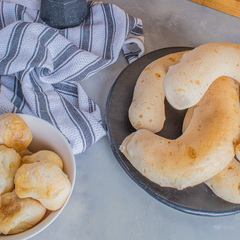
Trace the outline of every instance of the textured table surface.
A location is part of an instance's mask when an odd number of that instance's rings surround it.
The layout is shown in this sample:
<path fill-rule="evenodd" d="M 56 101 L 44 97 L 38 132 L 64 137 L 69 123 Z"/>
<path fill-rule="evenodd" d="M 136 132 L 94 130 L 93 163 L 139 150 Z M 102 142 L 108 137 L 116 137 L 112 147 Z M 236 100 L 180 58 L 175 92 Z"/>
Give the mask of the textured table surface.
<path fill-rule="evenodd" d="M 67 206 L 55 221 L 43 231 L 32 239 L 36 240 L 49 239 L 63 240 L 67 239 L 96 240 L 160 240 L 172 240 L 213 239 L 223 240 L 227 239 L 238 240 L 240 232 L 240 214 L 223 217 L 206 217 L 187 214 L 171 208 L 159 202 L 148 194 L 132 181 L 117 162 L 111 150 L 108 138 L 104 137 L 84 153 L 76 156 L 77 175 L 75 188 Z M 131 15 L 142 19 L 145 36 L 146 53 L 161 48 L 173 46 L 186 46 L 193 47 L 210 42 L 227 42 L 240 43 L 240 19 L 186 0 L 110 0 L 103 2 L 115 4 Z M 86 80 L 82 84 L 88 94 L 101 108 L 103 117 L 108 93 L 114 81 L 127 64 L 126 60 L 120 55 L 116 63 Z M 26 0 L 30 3 L 35 1 Z"/>

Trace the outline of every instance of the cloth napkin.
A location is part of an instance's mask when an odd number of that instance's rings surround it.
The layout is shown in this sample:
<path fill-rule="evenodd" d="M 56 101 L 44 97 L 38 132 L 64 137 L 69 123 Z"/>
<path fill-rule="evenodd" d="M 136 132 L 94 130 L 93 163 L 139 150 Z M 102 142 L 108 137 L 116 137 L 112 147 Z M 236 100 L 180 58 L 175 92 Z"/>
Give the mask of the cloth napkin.
<path fill-rule="evenodd" d="M 89 15 L 81 25 L 73 28 L 57 30 L 48 26 L 39 18 L 39 11 L 17 4 L 1 1 L 0 6 L 0 102 L 0 114 L 7 112 L 22 113 L 36 116 L 49 122 L 59 129 L 68 140 L 75 154 L 83 152 L 106 134 L 102 121 L 99 107 L 91 100 L 81 86 L 80 82 L 116 61 L 121 50 L 130 64 L 144 53 L 144 40 L 141 20 L 131 16 L 115 5 L 98 2 L 88 2 L 90 10 Z"/>

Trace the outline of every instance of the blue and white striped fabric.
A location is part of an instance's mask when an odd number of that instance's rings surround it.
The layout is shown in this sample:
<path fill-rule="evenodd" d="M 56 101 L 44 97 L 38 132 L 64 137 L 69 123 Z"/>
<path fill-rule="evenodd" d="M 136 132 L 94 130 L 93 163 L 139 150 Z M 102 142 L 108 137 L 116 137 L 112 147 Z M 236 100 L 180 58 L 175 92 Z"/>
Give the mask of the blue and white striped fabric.
<path fill-rule="evenodd" d="M 54 29 L 43 23 L 39 16 L 39 11 L 27 8 L 21 5 L 0 1 L 0 85 L 1 89 L 0 96 L 0 114 L 7 112 L 20 112 L 36 116 L 49 122 L 58 128 L 68 140 L 75 154 L 81 153 L 106 134 L 103 126 L 99 107 L 89 98 L 79 82 L 98 72 L 116 61 L 122 49 L 130 64 L 144 53 L 142 24 L 141 20 L 130 16 L 115 5 L 96 2 L 89 2 L 90 13 L 87 19 L 78 27 L 60 30 Z"/>

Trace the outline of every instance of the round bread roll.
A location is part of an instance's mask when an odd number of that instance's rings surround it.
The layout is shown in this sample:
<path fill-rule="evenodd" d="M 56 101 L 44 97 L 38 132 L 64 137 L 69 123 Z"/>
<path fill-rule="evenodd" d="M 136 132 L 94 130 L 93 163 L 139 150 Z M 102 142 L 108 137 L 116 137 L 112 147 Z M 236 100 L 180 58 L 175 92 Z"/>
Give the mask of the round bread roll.
<path fill-rule="evenodd" d="M 179 52 L 177 53 L 170 54 L 158 59 L 151 63 L 143 70 L 138 79 L 135 86 L 134 90 L 133 99 L 129 109 L 129 119 L 132 125 L 136 129 L 147 129 L 150 131 L 155 133 L 160 131 L 164 125 L 165 117 L 165 108 L 164 103 L 165 95 L 162 84 L 163 79 L 167 72 L 170 66 L 172 66 L 178 63 L 185 52 Z"/>
<path fill-rule="evenodd" d="M 44 207 L 50 210 L 57 210 L 62 207 L 71 191 L 71 185 L 67 175 L 64 173 L 58 165 L 51 161 L 43 160 L 28 164 L 24 164 L 18 169 L 14 179 L 15 185 L 15 190 L 17 195 L 21 198 L 31 197 L 41 202 Z"/>
<path fill-rule="evenodd" d="M 7 147 L 3 145 L 0 145 L 0 194 L 4 194 L 4 193 L 12 191 L 14 188 L 14 177 L 17 170 L 20 167 L 21 163 L 21 158 L 19 154 L 13 149 Z"/>
<path fill-rule="evenodd" d="M 168 101 L 175 109 L 186 109 L 198 103 L 214 80 L 221 76 L 227 76 L 235 79 L 240 83 L 240 45 L 231 43 L 209 43 L 200 46 L 184 54 L 179 63 L 169 68 L 169 69 L 163 81 L 163 87 Z"/>
<path fill-rule="evenodd" d="M 42 160 L 46 160 L 51 161 L 55 163 L 62 169 L 63 169 L 63 163 L 61 159 L 57 154 L 52 151 L 48 150 L 41 150 L 31 155 L 27 155 L 22 158 L 22 162 L 23 164 L 27 163 L 31 163 L 36 162 Z"/>
<path fill-rule="evenodd" d="M 1 201 L 0 212 L 0 233 L 5 234 L 15 234 L 20 233 L 29 229 L 38 223 L 42 219 L 46 212 L 46 208 L 43 207 L 38 201 L 31 198 L 26 198 L 22 199 L 18 197 L 14 190 L 13 192 L 7 193 L 1 196 L 0 197 Z"/>
<path fill-rule="evenodd" d="M 28 126 L 23 119 L 16 114 L 12 113 L 5 113 L 1 115 L 0 116 L 0 144 L 3 144 L 10 148 L 12 148 L 19 152 L 27 148 L 31 142 L 32 140 L 32 135 L 30 130 Z"/>
<path fill-rule="evenodd" d="M 163 187 L 171 187 L 181 189 L 199 184 L 207 180 L 217 174 L 229 164 L 235 155 L 235 145 L 239 139 L 239 105 L 238 98 L 233 79 L 226 77 L 219 77 L 210 87 L 201 100 L 195 107 L 192 119 L 187 129 L 180 137 L 175 140 L 170 140 L 159 136 L 147 130 L 143 129 L 138 130 L 126 138 L 119 148 L 135 168 L 147 178 Z"/>

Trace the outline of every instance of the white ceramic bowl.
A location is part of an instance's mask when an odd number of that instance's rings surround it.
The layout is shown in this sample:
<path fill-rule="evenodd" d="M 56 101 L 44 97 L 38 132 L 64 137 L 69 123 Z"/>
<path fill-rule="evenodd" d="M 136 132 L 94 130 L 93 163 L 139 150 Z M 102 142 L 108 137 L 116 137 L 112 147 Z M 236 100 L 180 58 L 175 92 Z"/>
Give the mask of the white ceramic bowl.
<path fill-rule="evenodd" d="M 52 212 L 48 211 L 42 220 L 36 225 L 30 229 L 22 233 L 17 234 L 13 235 L 0 235 L 0 238 L 4 240 L 18 240 L 27 239 L 32 237 L 37 234 L 43 230 L 53 222 L 59 215 L 62 211 L 66 205 L 70 197 L 75 183 L 76 171 L 75 159 L 71 148 L 67 140 L 59 130 L 49 123 L 39 118 L 32 116 L 23 114 L 19 114 L 20 117 L 25 120 L 29 127 L 32 133 L 33 139 L 29 147 L 30 151 L 36 152 L 40 150 L 51 150 L 58 154 L 61 158 L 63 162 L 64 166 L 64 171 L 69 177 L 72 186 L 70 194 L 68 198 L 64 204 L 61 209 Z"/>

